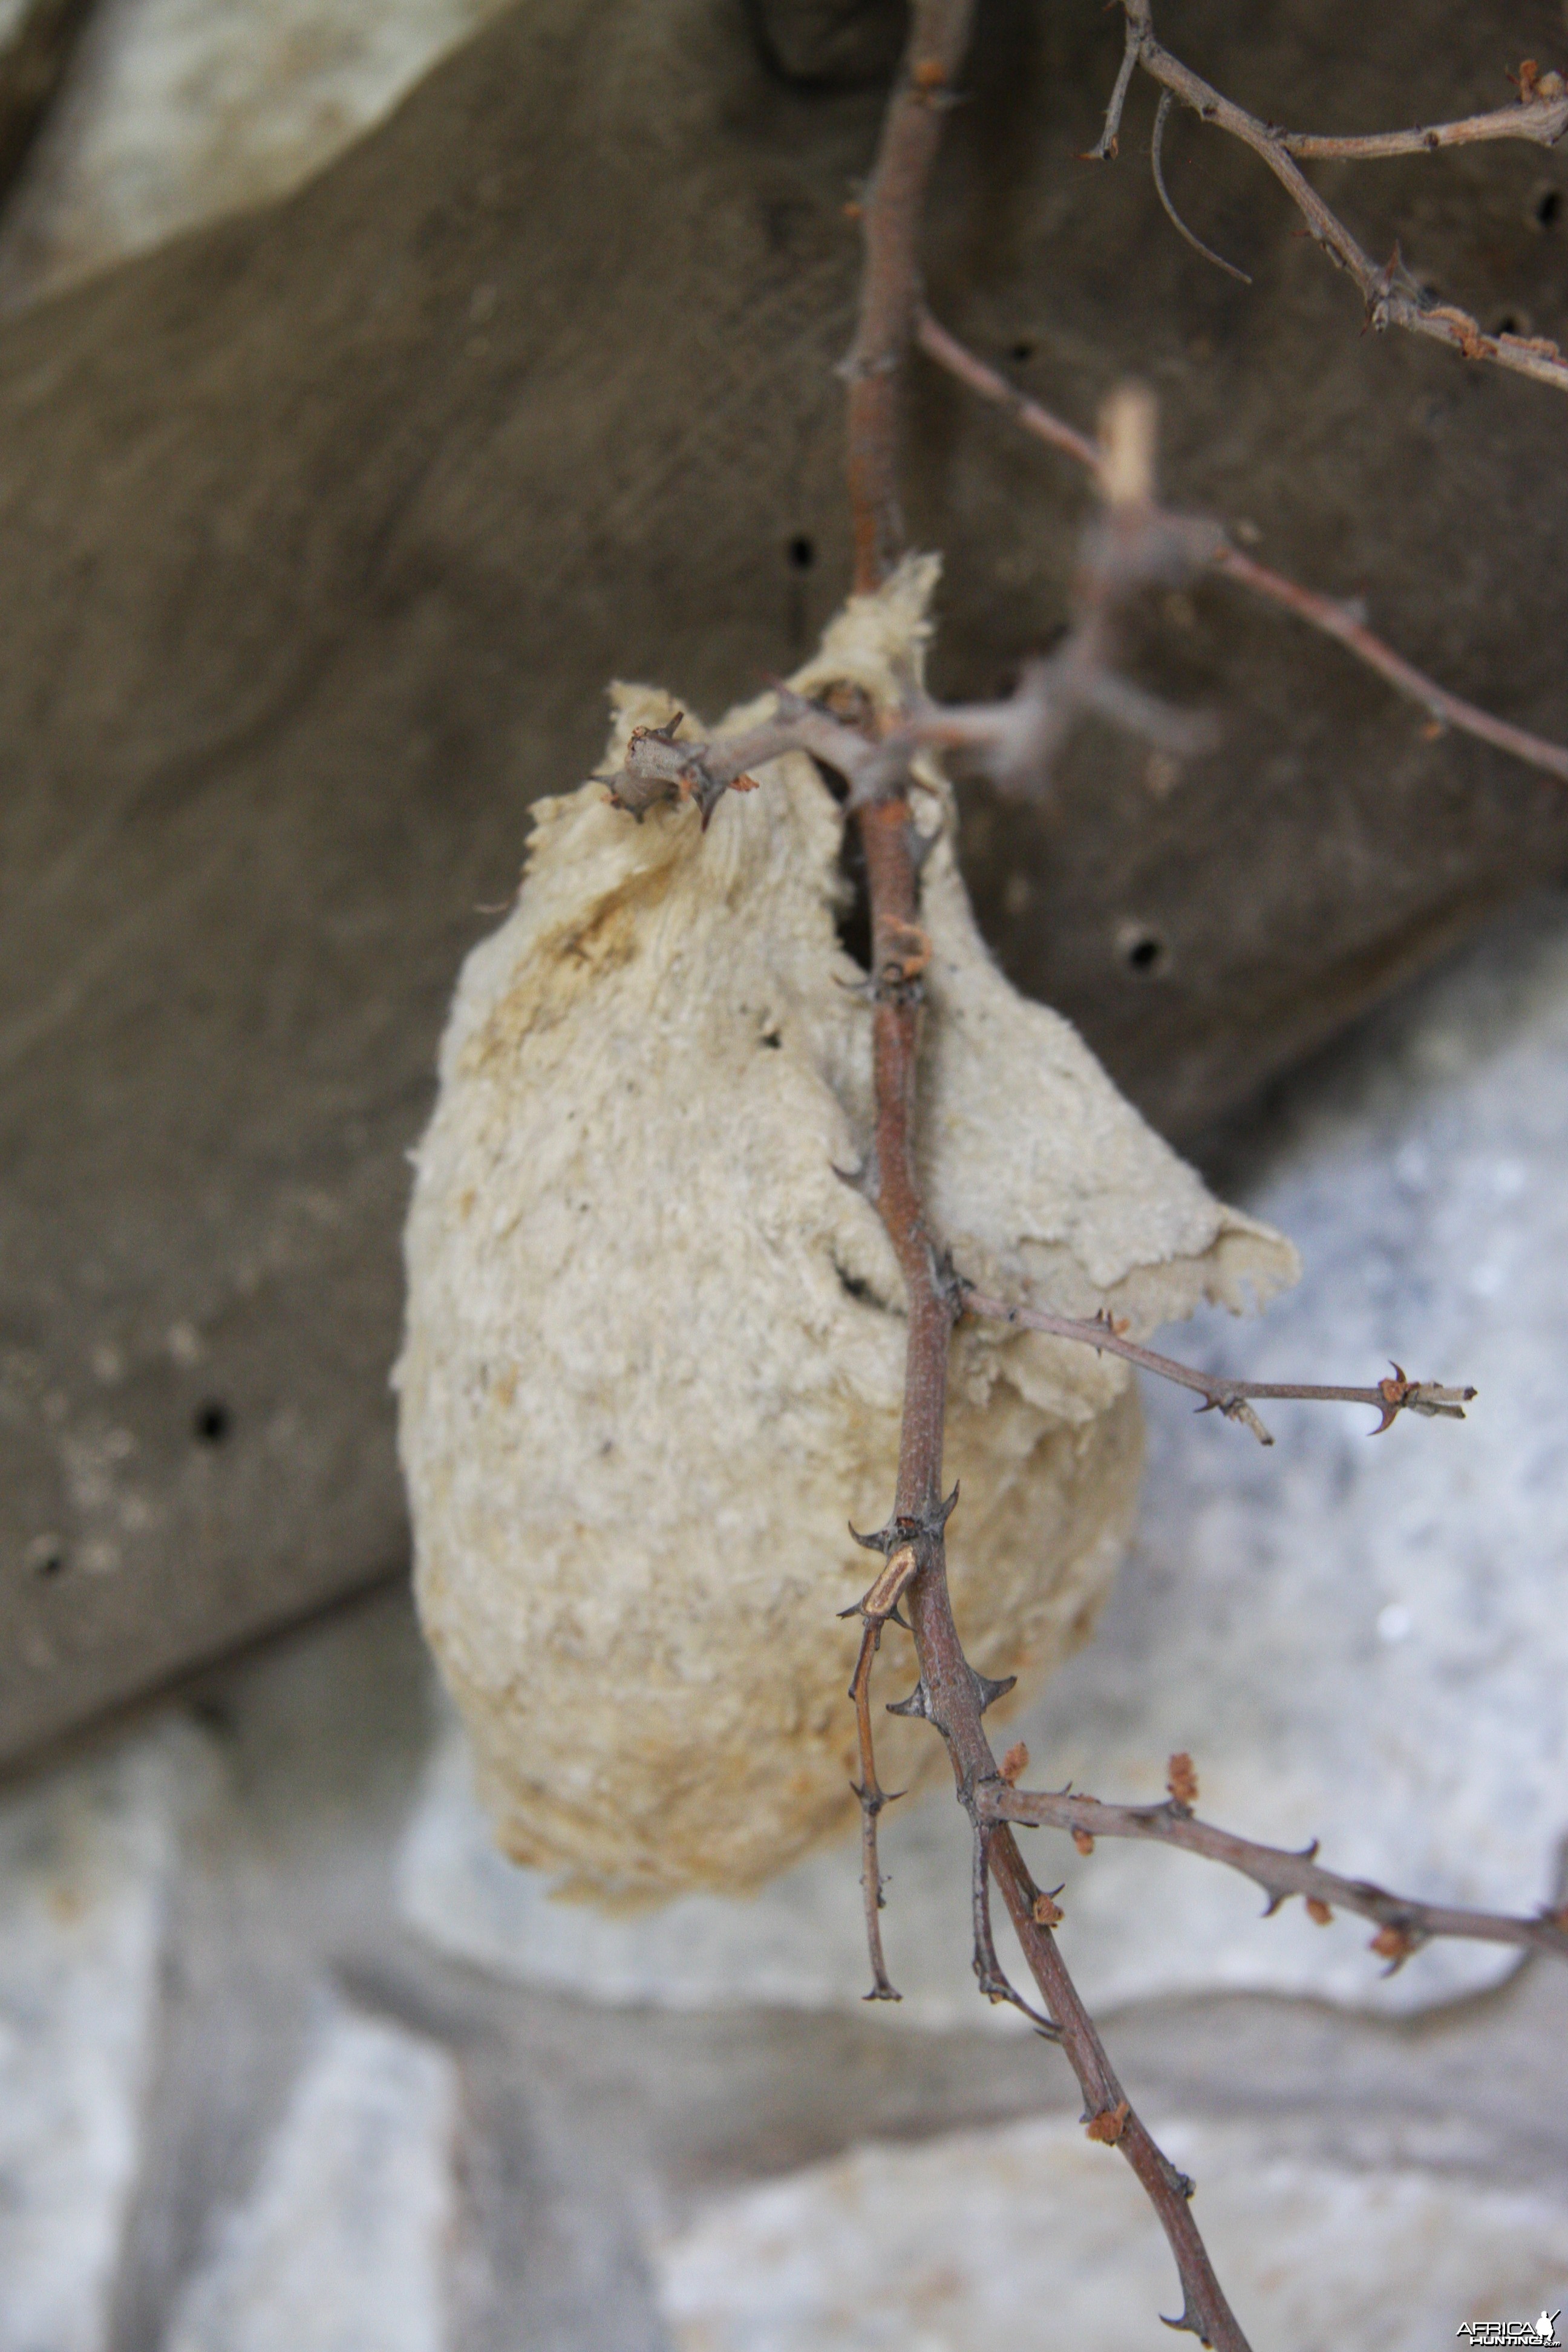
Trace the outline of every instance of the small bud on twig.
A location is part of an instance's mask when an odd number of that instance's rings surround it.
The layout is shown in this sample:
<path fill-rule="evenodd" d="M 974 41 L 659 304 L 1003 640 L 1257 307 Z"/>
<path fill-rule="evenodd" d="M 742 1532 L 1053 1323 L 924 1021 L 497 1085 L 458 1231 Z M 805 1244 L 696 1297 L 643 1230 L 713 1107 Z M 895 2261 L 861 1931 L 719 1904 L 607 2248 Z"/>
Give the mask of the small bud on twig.
<path fill-rule="evenodd" d="M 1393 1365 L 1393 1378 L 1385 1378 L 1377 1384 L 1384 1416 L 1373 1434 L 1379 1434 L 1387 1429 L 1401 1410 L 1408 1410 L 1427 1417 L 1466 1418 L 1463 1406 L 1476 1398 L 1475 1387 L 1454 1388 L 1429 1381 L 1410 1381 L 1398 1363 Z"/>

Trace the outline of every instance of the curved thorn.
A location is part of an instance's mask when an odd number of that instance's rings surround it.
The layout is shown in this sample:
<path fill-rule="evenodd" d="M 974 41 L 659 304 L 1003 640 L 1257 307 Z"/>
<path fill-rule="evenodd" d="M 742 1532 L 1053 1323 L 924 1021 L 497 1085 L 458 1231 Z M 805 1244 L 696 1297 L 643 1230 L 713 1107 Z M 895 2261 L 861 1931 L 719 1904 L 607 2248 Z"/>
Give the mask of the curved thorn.
<path fill-rule="evenodd" d="M 1185 2332 L 1193 2334 L 1203 2343 L 1207 2344 L 1210 2339 L 1204 2335 L 1200 2322 L 1189 2314 L 1188 2306 L 1184 2303 L 1183 2315 L 1173 2319 L 1165 2315 L 1159 2315 L 1163 2325 L 1176 2332 Z"/>
<path fill-rule="evenodd" d="M 1017 1675 L 1011 1675 L 999 1680 L 987 1676 L 971 1666 L 971 1672 L 978 1698 L 979 1713 L 984 1716 L 990 1705 L 1014 1688 L 1017 1681 Z"/>

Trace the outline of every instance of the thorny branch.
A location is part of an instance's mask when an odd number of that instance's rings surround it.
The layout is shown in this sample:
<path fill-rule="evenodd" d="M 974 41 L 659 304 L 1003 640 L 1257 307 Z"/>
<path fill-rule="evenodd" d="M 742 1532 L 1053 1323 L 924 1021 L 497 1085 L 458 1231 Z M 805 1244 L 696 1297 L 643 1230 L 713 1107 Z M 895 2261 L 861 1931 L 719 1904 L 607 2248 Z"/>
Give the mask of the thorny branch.
<path fill-rule="evenodd" d="M 843 369 L 848 383 L 847 426 L 849 490 L 855 538 L 855 580 L 858 590 L 874 589 L 896 562 L 903 542 L 898 478 L 900 378 L 912 328 L 918 289 L 918 226 L 927 179 L 937 152 L 954 80 L 968 47 L 975 0 L 915 0 L 909 45 L 885 116 L 877 159 L 861 204 L 865 257 L 857 333 Z"/>
<path fill-rule="evenodd" d="M 1392 132 L 1349 136 L 1327 136 L 1278 132 L 1280 142 L 1295 156 L 1335 160 L 1373 160 L 1435 152 L 1445 148 L 1494 141 L 1519 141 L 1553 147 L 1568 130 L 1568 81 L 1558 72 L 1541 73 L 1532 60 L 1525 60 L 1517 78 L 1518 103 L 1454 121 Z"/>
<path fill-rule="evenodd" d="M 1143 586 L 1178 583 L 1202 562 L 1214 536 L 1206 524 L 1163 514 L 1145 499 L 1112 496 L 1104 519 L 1087 533 L 1074 625 L 1055 652 L 1025 667 L 1016 693 L 999 703 L 942 706 L 920 696 L 873 738 L 783 687 L 775 690 L 775 717 L 740 735 L 704 740 L 680 737 L 681 713 L 658 729 L 633 729 L 619 772 L 605 778 L 613 803 L 639 818 L 658 803 L 689 801 L 700 808 L 705 827 L 724 791 L 754 789 L 752 770 L 791 751 L 805 751 L 846 779 L 849 811 L 856 814 L 904 789 L 911 755 L 922 746 L 978 753 L 1000 789 L 1024 793 L 1043 789 L 1061 742 L 1079 716 L 1092 711 L 1180 759 L 1213 747 L 1215 728 L 1207 714 L 1178 711 L 1121 675 L 1115 667 L 1117 614 Z M 1111 428 L 1143 415 L 1144 395 L 1130 392 L 1112 404 Z"/>
<path fill-rule="evenodd" d="M 754 788 L 752 771 L 791 751 L 805 751 L 845 777 L 852 811 L 900 788 L 910 754 L 919 748 L 962 749 L 979 755 L 1000 790 L 1036 793 L 1044 788 L 1061 741 L 1078 717 L 1092 711 L 1181 761 L 1213 747 L 1216 730 L 1207 714 L 1179 711 L 1135 686 L 1115 668 L 1117 614 L 1141 590 L 1178 584 L 1206 567 L 1291 611 L 1343 645 L 1441 725 L 1463 731 L 1568 782 L 1568 751 L 1486 712 L 1437 685 L 1373 634 L 1351 607 L 1297 584 L 1241 551 L 1211 521 L 1168 513 L 1153 501 L 1153 407 L 1146 396 L 1126 389 L 1110 402 L 1094 442 L 1014 388 L 921 309 L 916 314 L 916 336 L 930 357 L 1042 441 L 1070 455 L 1093 475 L 1105 500 L 1102 514 L 1086 534 L 1076 583 L 1074 626 L 1052 655 L 1026 665 L 1012 697 L 992 704 L 942 706 L 919 697 L 874 738 L 786 688 L 776 689 L 774 717 L 740 735 L 704 740 L 681 736 L 682 713 L 660 727 L 633 730 L 620 772 L 605 779 L 616 804 L 639 818 L 660 802 L 692 801 L 706 826 L 725 791 Z"/>
<path fill-rule="evenodd" d="M 895 2000 L 901 1999 L 889 1978 L 882 1946 L 879 1914 L 885 1906 L 878 1849 L 877 1823 L 883 1808 L 900 1792 L 882 1791 L 877 1775 L 869 1698 L 871 1673 L 885 1625 L 889 1620 L 905 1625 L 897 1604 L 920 1569 L 914 1546 L 903 1542 L 888 1550 L 884 1567 L 860 1602 L 838 1613 L 845 1617 L 859 1615 L 863 1626 L 861 1644 L 848 1694 L 856 1708 L 860 1778 L 854 1790 L 860 1803 L 862 1830 L 862 1871 L 868 1948 L 874 1985 L 867 2000 Z M 883 1549 L 879 1538 L 855 1538 L 868 1549 Z"/>
<path fill-rule="evenodd" d="M 1543 338 L 1484 333 L 1476 319 L 1458 306 L 1435 301 L 1409 275 L 1397 252 L 1380 268 L 1299 169 L 1297 156 L 1352 160 L 1429 151 L 1484 139 L 1521 138 L 1550 146 L 1568 130 L 1568 87 L 1558 74 L 1541 75 L 1530 60 L 1519 75 L 1520 105 L 1433 129 L 1340 140 L 1289 133 L 1262 121 L 1227 99 L 1164 48 L 1152 29 L 1152 0 L 1122 0 L 1126 26 L 1124 52 L 1100 141 L 1089 153 L 1100 161 L 1115 157 L 1125 100 L 1133 70 L 1139 68 L 1205 121 L 1229 132 L 1260 156 L 1303 215 L 1310 236 L 1353 278 L 1365 302 L 1367 325 L 1377 331 L 1395 326 L 1439 341 L 1471 359 L 1485 359 L 1561 390 L 1568 390 L 1568 361 L 1555 344 Z M 1152 160 L 1163 203 L 1174 214 L 1163 186 L 1159 144 L 1167 109 L 1161 103 Z M 1209 251 L 1183 226 L 1190 241 Z"/>
<path fill-rule="evenodd" d="M 1275 1442 L 1248 1401 L 1268 1399 L 1361 1403 L 1379 1411 L 1382 1417 L 1373 1435 L 1382 1434 L 1404 1410 L 1427 1417 L 1465 1418 L 1464 1406 L 1477 1395 L 1473 1387 L 1455 1388 L 1428 1381 L 1410 1381 L 1399 1366 L 1373 1387 L 1245 1381 L 1204 1371 L 1127 1339 L 1124 1328 L 1102 1310 L 1095 1318 L 1077 1318 L 988 1297 L 960 1279 L 957 1284 L 958 1303 L 964 1312 L 1073 1341 L 1115 1355 L 1206 1399 L 1199 1412 L 1218 1411 L 1226 1418 L 1245 1423 L 1265 1446 Z"/>
<path fill-rule="evenodd" d="M 1073 625 L 1053 654 L 1026 665 L 1013 696 L 994 703 L 943 707 L 912 692 L 905 708 L 871 736 L 784 688 L 776 688 L 774 717 L 740 735 L 704 740 L 681 737 L 682 713 L 658 728 L 637 727 L 629 737 L 621 771 L 606 779 L 614 803 L 639 817 L 658 802 L 689 800 L 700 808 L 704 826 L 725 790 L 753 788 L 751 771 L 789 751 L 804 751 L 845 777 L 849 811 L 857 813 L 904 790 L 911 754 L 922 747 L 975 751 L 1001 789 L 1026 793 L 1043 788 L 1060 743 L 1079 716 L 1092 711 L 1181 759 L 1212 746 L 1215 728 L 1207 714 L 1179 711 L 1135 686 L 1116 668 L 1119 615 L 1147 587 L 1179 585 L 1213 556 L 1220 536 L 1207 521 L 1166 513 L 1152 502 L 1155 410 L 1151 395 L 1129 386 L 1108 401 L 1094 461 L 1103 509 L 1085 534 L 1075 586 Z"/>
<path fill-rule="evenodd" d="M 1197 1792 L 1189 1758 L 1172 1758 L 1172 1797 L 1166 1802 L 1135 1806 L 1111 1804 L 1069 1791 L 1024 1791 L 1005 1783 L 984 1786 L 978 1807 L 984 1821 L 1060 1829 L 1071 1833 L 1086 1852 L 1097 1837 L 1145 1839 L 1171 1845 L 1226 1864 L 1249 1878 L 1268 1895 L 1267 1917 L 1294 1895 L 1302 1896 L 1312 1918 L 1326 1926 L 1335 1906 L 1373 1920 L 1380 1930 L 1370 1946 L 1394 1973 L 1420 1947 L 1439 1937 L 1507 1944 L 1568 1961 L 1568 1906 L 1531 1916 L 1514 1916 L 1434 1904 L 1395 1895 L 1368 1881 L 1349 1879 L 1316 1864 L 1317 1840 L 1300 1853 L 1252 1842 L 1197 1818 L 1191 1808 Z M 1027 1766 L 1026 1750 L 1012 1750 L 1003 1768 Z"/>
<path fill-rule="evenodd" d="M 874 738 L 784 688 L 776 689 L 774 717 L 740 735 L 705 740 L 680 736 L 681 713 L 661 727 L 633 730 L 620 772 L 605 779 L 615 803 L 639 817 L 659 802 L 692 801 L 706 825 L 725 790 L 752 790 L 754 770 L 790 751 L 805 751 L 845 777 L 851 811 L 900 788 L 911 753 L 920 748 L 963 749 L 980 758 L 1000 790 L 1036 794 L 1045 787 L 1062 740 L 1079 716 L 1092 711 L 1181 761 L 1213 746 L 1216 730 L 1207 714 L 1179 711 L 1136 687 L 1115 668 L 1117 614 L 1146 587 L 1176 584 L 1207 566 L 1294 612 L 1342 643 L 1432 716 L 1568 782 L 1568 751 L 1492 716 L 1441 688 L 1377 638 L 1350 608 L 1286 579 L 1235 548 L 1214 523 L 1165 512 L 1152 499 L 1152 406 L 1142 394 L 1125 390 L 1110 403 L 1095 443 L 1013 388 L 922 311 L 917 327 L 921 349 L 985 398 L 1007 408 L 1035 436 L 1066 451 L 1092 472 L 1106 501 L 1103 514 L 1087 533 L 1075 588 L 1075 625 L 1051 656 L 1026 665 L 1014 695 L 997 703 L 950 706 L 916 697 Z"/>
<path fill-rule="evenodd" d="M 908 1303 L 905 1389 L 893 1517 L 880 1540 L 889 1562 L 907 1545 L 916 1564 L 905 1590 L 920 1676 L 906 1706 L 941 1731 L 975 1838 L 976 1973 L 994 1998 L 1005 1984 L 989 1938 L 988 1883 L 995 1878 L 1053 2025 L 1082 2088 L 1089 2133 L 1121 2148 L 1153 2203 L 1175 2257 L 1184 2295 L 1179 2325 L 1227 2352 L 1246 2352 L 1246 2341 L 1215 2277 L 1189 2208 L 1193 2184 L 1163 2156 L 1128 2102 L 1049 1931 L 1050 1904 L 1033 1885 L 1009 1826 L 986 1830 L 977 1811 L 977 1790 L 999 1774 L 981 1718 L 994 1691 L 971 1669 L 957 1634 L 947 1586 L 942 1469 L 946 1383 L 954 1302 L 937 1240 L 927 1226 L 913 1166 L 920 982 L 907 950 L 920 916 L 910 813 L 903 792 L 893 791 L 857 811 L 868 876 L 872 929 L 876 1202 L 904 1276 Z M 918 288 L 918 226 L 923 188 L 941 131 L 935 99 L 945 96 L 967 47 L 973 0 L 917 0 L 910 47 L 888 115 L 866 208 L 866 257 L 860 323 L 851 366 L 848 477 L 856 534 L 858 589 L 874 588 L 900 550 L 896 488 L 899 372 L 913 330 Z"/>
<path fill-rule="evenodd" d="M 858 817 L 868 872 L 873 933 L 877 1202 L 904 1276 L 909 1304 L 904 1410 L 893 1519 L 879 1539 L 891 1556 L 903 1544 L 914 1550 L 918 1569 L 904 1589 L 920 1679 L 900 1711 L 921 1716 L 942 1734 L 976 1843 L 976 1975 L 990 1998 L 1017 1999 L 997 1966 L 981 1890 L 987 1872 L 1000 1888 L 1025 1957 L 1045 2001 L 1047 2016 L 1079 2082 L 1089 2136 L 1121 2148 L 1151 2199 L 1174 2255 L 1184 2297 L 1178 2325 L 1226 2352 L 1247 2352 L 1246 2341 L 1214 2273 L 1189 2207 L 1194 2184 L 1165 2158 L 1127 2098 L 1050 1931 L 1055 1902 L 1034 1885 L 1009 1825 L 987 1825 L 979 1811 L 983 1791 L 1001 1776 L 981 1718 L 997 1688 L 974 1673 L 962 1649 L 948 1591 L 941 1486 L 946 1376 L 953 1308 L 952 1291 L 924 1213 L 912 1169 L 919 1007 L 918 982 L 906 977 L 905 941 L 918 921 L 918 892 L 907 803 L 896 798 L 866 808 Z"/>
<path fill-rule="evenodd" d="M 1014 1789 L 1021 1749 L 998 1767 L 982 1717 L 1004 1689 L 968 1664 L 952 1613 L 944 1528 L 958 1495 L 942 1496 L 946 1381 L 952 1326 L 962 1312 L 984 1313 L 1123 1356 L 1185 1386 L 1269 1442 L 1248 1401 L 1262 1396 L 1330 1397 L 1373 1405 L 1384 1428 L 1402 1411 L 1460 1417 L 1471 1392 L 1394 1376 L 1367 1389 L 1240 1382 L 1196 1371 L 1129 1340 L 1108 1317 L 1087 1322 L 987 1298 L 958 1279 L 926 1217 L 913 1167 L 923 939 L 910 794 L 911 758 L 921 746 L 979 749 L 1002 782 L 1038 783 L 1067 724 L 1084 709 L 1186 750 L 1205 740 L 1206 720 L 1170 710 L 1116 674 L 1115 616 L 1137 590 L 1210 565 L 1325 628 L 1437 717 L 1568 779 L 1568 754 L 1448 697 L 1368 634 L 1356 617 L 1240 556 L 1214 525 L 1167 514 L 1153 501 L 1152 405 L 1143 394 L 1113 403 L 1097 445 L 1021 397 L 938 328 L 921 308 L 917 236 L 924 188 L 970 32 L 974 0 L 915 0 L 912 32 L 863 204 L 865 265 L 858 332 L 848 361 L 848 477 L 859 593 L 876 588 L 902 552 L 897 479 L 900 372 L 911 341 L 1095 472 L 1103 506 L 1084 543 L 1068 638 L 1005 703 L 943 709 L 921 698 L 864 730 L 784 689 L 770 721 L 730 740 L 681 740 L 681 719 L 634 731 L 610 797 L 638 818 L 658 802 L 694 802 L 705 825 L 723 792 L 752 788 L 752 769 L 803 750 L 845 777 L 866 860 L 872 929 L 875 1202 L 902 1271 L 908 1304 L 904 1397 L 893 1513 L 882 1530 L 857 1539 L 882 1555 L 884 1566 L 856 1609 L 863 1633 L 852 1686 L 860 1752 L 863 1877 L 874 2000 L 897 1999 L 881 1948 L 878 1818 L 889 1799 L 877 1779 L 870 1702 L 871 1670 L 889 1622 L 912 1633 L 919 1680 L 892 1713 L 926 1719 L 942 1737 L 972 1832 L 974 1969 L 983 1993 L 1015 2004 L 1065 2051 L 1081 2086 L 1089 2137 L 1121 2149 L 1149 2195 L 1173 2252 L 1184 2294 L 1178 2326 L 1225 2352 L 1247 2352 L 1189 2210 L 1194 2185 L 1169 2162 L 1131 2105 L 1055 1943 L 1060 1907 L 1032 1881 L 1013 1823 L 1064 1825 L 1087 1845 L 1097 1833 L 1157 1837 L 1233 1863 L 1278 1901 L 1302 1892 L 1316 1917 L 1335 1901 L 1380 1923 L 1374 1946 L 1394 1966 L 1433 1934 L 1469 1934 L 1559 1951 L 1568 1943 L 1568 1920 L 1505 1920 L 1408 1902 L 1197 1822 L 1190 1762 L 1166 1806 L 1122 1808 Z M 1122 103 L 1135 68 L 1256 148 L 1301 205 L 1314 234 L 1362 283 L 1373 325 L 1403 324 L 1565 385 L 1568 362 L 1523 338 L 1481 337 L 1473 320 L 1417 297 L 1396 268 L 1377 272 L 1300 174 L 1292 153 L 1352 153 L 1353 143 L 1293 141 L 1225 102 L 1159 47 L 1145 0 L 1124 0 L 1129 38 L 1100 152 L 1113 153 Z M 1506 114 L 1359 147 L 1391 153 L 1495 136 L 1560 137 L 1568 98 L 1538 76 Z M 992 1883 L 1000 1889 L 1046 2013 L 1023 2001 L 998 1964 L 989 1912 Z"/>
<path fill-rule="evenodd" d="M 1464 732 L 1568 783 L 1568 750 L 1497 718 L 1439 686 L 1367 628 L 1355 608 L 1297 583 L 1243 552 L 1217 530 L 1206 562 L 1221 575 L 1278 604 L 1339 642 L 1398 691 L 1426 709 L 1436 726 Z M 920 347 L 931 359 L 983 398 L 1005 410 L 1022 428 L 1098 475 L 1102 456 L 1100 446 L 1011 384 L 922 310 L 915 329 Z"/>

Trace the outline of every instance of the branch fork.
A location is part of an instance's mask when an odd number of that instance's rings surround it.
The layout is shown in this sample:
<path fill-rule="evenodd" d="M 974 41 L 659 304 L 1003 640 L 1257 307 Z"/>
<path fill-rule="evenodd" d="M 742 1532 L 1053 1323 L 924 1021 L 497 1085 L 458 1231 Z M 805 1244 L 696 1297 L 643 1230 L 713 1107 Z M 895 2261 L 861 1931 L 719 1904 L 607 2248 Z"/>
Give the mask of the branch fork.
<path fill-rule="evenodd" d="M 1458 306 L 1432 302 L 1405 274 L 1397 257 L 1381 271 L 1300 171 L 1299 158 L 1361 161 L 1503 138 L 1552 147 L 1568 129 L 1568 85 L 1559 74 L 1542 75 L 1532 59 L 1525 61 L 1517 77 L 1521 103 L 1451 123 L 1357 138 L 1334 138 L 1289 132 L 1251 114 L 1218 92 L 1162 46 L 1153 29 L 1152 0 L 1121 0 L 1125 20 L 1124 50 L 1100 139 L 1088 159 L 1110 160 L 1116 155 L 1126 96 L 1135 68 L 1145 71 L 1162 89 L 1151 152 L 1155 184 L 1163 205 L 1185 240 L 1233 277 L 1247 276 L 1198 239 L 1178 216 L 1164 184 L 1161 143 L 1173 99 L 1249 147 L 1260 157 L 1301 212 L 1309 236 L 1353 279 L 1362 294 L 1368 325 L 1378 331 L 1396 326 L 1445 342 L 1468 359 L 1482 359 L 1568 392 L 1568 359 L 1547 339 L 1484 332 L 1476 320 Z"/>

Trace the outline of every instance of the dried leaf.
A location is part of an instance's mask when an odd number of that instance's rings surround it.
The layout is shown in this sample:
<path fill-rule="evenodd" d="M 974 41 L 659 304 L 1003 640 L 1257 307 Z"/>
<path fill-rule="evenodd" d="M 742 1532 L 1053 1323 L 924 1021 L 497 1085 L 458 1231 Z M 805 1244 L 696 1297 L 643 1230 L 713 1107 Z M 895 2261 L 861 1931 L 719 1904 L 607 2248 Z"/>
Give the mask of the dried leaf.
<path fill-rule="evenodd" d="M 1008 1748 L 1000 1766 L 1001 1778 L 1009 1786 L 1015 1786 L 1028 1764 L 1030 1753 L 1025 1742 L 1019 1740 Z"/>
<path fill-rule="evenodd" d="M 1176 1804 L 1189 1809 L 1196 1802 L 1198 1795 L 1198 1780 L 1191 1755 L 1184 1750 L 1172 1754 L 1168 1761 L 1167 1787 L 1170 1796 Z"/>
<path fill-rule="evenodd" d="M 1102 2111 L 1090 2119 L 1086 2127 L 1089 2139 L 1109 2146 L 1115 2146 L 1121 2138 L 1130 2111 L 1129 2104 L 1124 2098 L 1112 2109 Z"/>
<path fill-rule="evenodd" d="M 1331 1922 L 1333 1915 L 1330 1905 L 1318 1896 L 1306 1897 L 1305 1906 L 1307 1914 L 1318 1926 L 1327 1926 Z"/>
<path fill-rule="evenodd" d="M 1079 1853 L 1086 1856 L 1093 1853 L 1095 1842 L 1092 1834 L 1079 1827 L 1072 1832 L 1074 1844 Z"/>
<path fill-rule="evenodd" d="M 1047 1927 L 1053 1927 L 1059 1924 L 1065 1916 L 1061 1908 L 1048 1894 L 1042 1892 L 1037 1895 L 1032 1908 L 1031 1915 L 1037 1925 Z"/>

